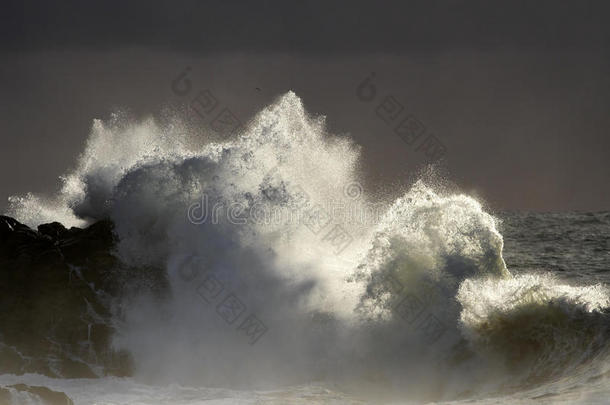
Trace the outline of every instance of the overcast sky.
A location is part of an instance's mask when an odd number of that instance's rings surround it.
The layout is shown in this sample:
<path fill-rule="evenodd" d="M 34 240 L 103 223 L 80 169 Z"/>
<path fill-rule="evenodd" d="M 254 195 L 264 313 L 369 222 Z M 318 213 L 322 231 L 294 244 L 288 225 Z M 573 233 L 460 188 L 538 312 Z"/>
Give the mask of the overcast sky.
<path fill-rule="evenodd" d="M 483 199 L 492 209 L 577 210 L 610 210 L 610 136 L 610 1 L 409 1 L 394 2 L 326 1 L 276 1 L 98 2 L 7 2 L 0 14 L 0 212 L 5 209 L 7 196 L 31 191 L 49 193 L 59 187 L 58 176 L 68 171 L 83 148 L 94 118 L 107 118 L 112 111 L 124 107 L 137 116 L 156 115 L 169 103 L 180 102 L 170 89 L 171 81 L 188 65 L 195 88 L 207 88 L 243 122 L 282 93 L 294 89 L 311 113 L 326 115 L 330 131 L 350 134 L 363 148 L 364 186 L 375 192 L 391 192 L 396 184 L 411 181 L 427 157 L 404 142 L 376 113 L 376 107 L 389 96 L 446 146 L 443 164 L 452 181 Z M 368 103 L 358 97 L 357 86 L 374 71 L 375 99 Z"/>

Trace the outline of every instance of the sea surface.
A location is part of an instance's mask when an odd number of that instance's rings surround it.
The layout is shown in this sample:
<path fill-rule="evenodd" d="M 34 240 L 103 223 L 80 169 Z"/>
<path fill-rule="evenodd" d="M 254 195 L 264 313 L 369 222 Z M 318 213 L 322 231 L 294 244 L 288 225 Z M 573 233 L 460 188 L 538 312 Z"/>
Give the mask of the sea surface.
<path fill-rule="evenodd" d="M 119 114 L 108 121 L 95 120 L 85 150 L 55 196 L 13 196 L 0 233 L 6 244 L 3 273 L 6 310 L 0 319 L 0 366 L 10 371 L 0 375 L 0 382 L 16 404 L 43 403 L 35 394 L 15 388 L 16 383 L 63 392 L 76 404 L 333 404 L 508 403 L 513 404 L 610 403 L 610 212 L 533 213 L 499 211 L 463 193 L 449 181 L 431 171 L 387 195 L 370 194 L 359 170 L 360 149 L 350 138 L 327 133 L 323 118 L 309 116 L 295 93 L 288 93 L 259 113 L 238 137 L 196 145 L 181 120 L 137 120 Z M 130 367 L 114 366 L 120 353 Z"/>

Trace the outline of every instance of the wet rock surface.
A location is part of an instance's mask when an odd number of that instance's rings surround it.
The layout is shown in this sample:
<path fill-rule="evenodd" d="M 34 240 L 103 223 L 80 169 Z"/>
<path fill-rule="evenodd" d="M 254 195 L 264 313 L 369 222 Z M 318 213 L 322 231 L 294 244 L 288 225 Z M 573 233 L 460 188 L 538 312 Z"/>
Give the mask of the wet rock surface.
<path fill-rule="evenodd" d="M 65 393 L 54 391 L 48 388 L 39 386 L 31 386 L 23 384 L 16 384 L 6 387 L 0 388 L 0 405 L 12 405 L 21 403 L 25 400 L 29 402 L 34 400 L 45 405 L 73 405 L 73 402 Z"/>
<path fill-rule="evenodd" d="M 125 353 L 114 352 L 110 347 L 110 340 L 114 331 L 111 310 L 113 302 L 120 293 L 122 268 L 118 260 L 112 253 L 116 240 L 111 221 L 100 221 L 84 229 L 74 228 L 67 229 L 57 222 L 40 225 L 36 231 L 10 217 L 0 216 L 0 373 L 39 373 L 54 377 L 77 378 L 89 378 L 107 374 L 124 375 L 129 373 L 129 362 Z"/>

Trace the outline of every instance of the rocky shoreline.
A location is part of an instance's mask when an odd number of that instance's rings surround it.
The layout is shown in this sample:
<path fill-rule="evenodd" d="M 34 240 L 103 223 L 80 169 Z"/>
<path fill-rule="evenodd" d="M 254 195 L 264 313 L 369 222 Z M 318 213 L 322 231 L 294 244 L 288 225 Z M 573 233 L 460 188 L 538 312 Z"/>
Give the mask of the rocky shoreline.
<path fill-rule="evenodd" d="M 36 373 L 58 378 L 92 378 L 108 375 L 122 376 L 131 374 L 129 355 L 111 349 L 111 337 L 115 330 L 113 323 L 113 307 L 121 293 L 123 275 L 126 271 L 112 252 L 117 241 L 111 221 L 99 221 L 84 229 L 74 228 L 67 229 L 58 222 L 40 225 L 36 231 L 8 216 L 0 216 L 0 374 L 7 373 L 13 374 Z"/>
<path fill-rule="evenodd" d="M 31 386 L 23 384 L 17 384 L 5 387 L 0 387 L 0 405 L 9 405 L 29 400 L 35 399 L 39 402 L 46 405 L 74 405 L 73 401 L 64 393 L 55 391 L 45 387 L 37 386 Z"/>

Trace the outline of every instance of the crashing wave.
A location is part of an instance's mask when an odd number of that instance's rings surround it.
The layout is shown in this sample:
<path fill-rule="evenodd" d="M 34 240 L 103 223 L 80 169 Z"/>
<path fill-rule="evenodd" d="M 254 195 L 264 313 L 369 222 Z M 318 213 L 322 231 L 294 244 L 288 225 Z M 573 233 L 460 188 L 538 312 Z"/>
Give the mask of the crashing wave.
<path fill-rule="evenodd" d="M 33 227 L 55 215 L 68 225 L 81 226 L 108 219 L 113 225 L 115 240 L 102 267 L 123 284 L 112 296 L 112 350 L 129 353 L 136 375 L 143 379 L 204 385 L 259 386 L 318 380 L 337 382 L 351 388 L 407 391 L 417 398 L 452 398 L 481 388 L 501 374 L 509 377 L 519 373 L 524 384 L 557 377 L 555 370 L 584 365 L 605 351 L 607 292 L 602 286 L 572 287 L 546 276 L 510 275 L 502 256 L 503 244 L 497 221 L 473 198 L 419 181 L 395 201 L 377 201 L 363 191 L 358 170 L 359 148 L 348 138 L 327 134 L 323 118 L 309 117 L 296 94 L 288 93 L 256 115 L 239 135 L 224 142 L 197 142 L 194 132 L 177 119 L 135 121 L 118 114 L 107 122 L 95 120 L 91 135 L 74 171 L 63 178 L 64 184 L 56 198 L 46 199 L 33 195 L 12 198 L 9 214 Z M 231 301 L 240 313 L 228 315 L 222 304 Z M 82 266 L 100 266 L 95 255 Z"/>

